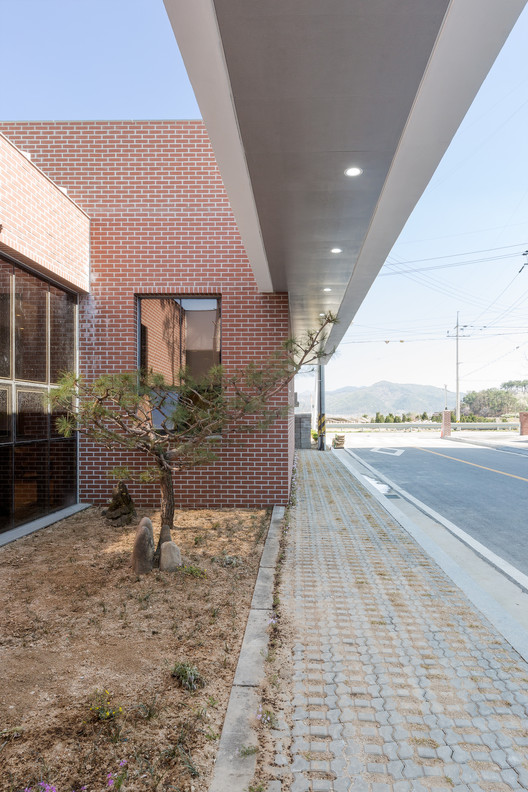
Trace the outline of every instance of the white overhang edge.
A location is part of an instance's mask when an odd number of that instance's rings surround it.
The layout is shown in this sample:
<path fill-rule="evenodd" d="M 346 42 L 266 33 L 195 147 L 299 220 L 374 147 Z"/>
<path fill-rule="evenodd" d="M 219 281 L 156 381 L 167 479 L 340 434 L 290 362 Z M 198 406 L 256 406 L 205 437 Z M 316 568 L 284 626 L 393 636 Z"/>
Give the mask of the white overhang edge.
<path fill-rule="evenodd" d="M 325 347 L 330 351 L 335 349 L 343 337 L 397 238 L 444 154 L 485 78 L 528 0 L 452 0 L 401 139 L 338 313 L 339 322 L 332 327 Z"/>
<path fill-rule="evenodd" d="M 217 22 L 213 0 L 164 0 L 165 5 L 175 36 L 213 146 L 215 155 L 231 205 L 258 287 L 260 292 L 273 292 L 273 287 L 242 141 L 240 135 L 223 48 Z"/>

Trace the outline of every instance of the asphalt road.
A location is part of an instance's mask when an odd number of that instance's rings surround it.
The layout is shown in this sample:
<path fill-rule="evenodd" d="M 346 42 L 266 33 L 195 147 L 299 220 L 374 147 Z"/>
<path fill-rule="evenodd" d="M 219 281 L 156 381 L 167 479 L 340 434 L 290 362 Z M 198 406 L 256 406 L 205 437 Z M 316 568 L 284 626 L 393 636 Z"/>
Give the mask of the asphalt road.
<path fill-rule="evenodd" d="M 400 438 L 394 436 L 380 440 L 375 437 L 352 440 L 346 444 L 356 454 L 416 498 L 452 522 L 528 576 L 528 457 L 488 448 L 458 444 L 439 440 Z"/>

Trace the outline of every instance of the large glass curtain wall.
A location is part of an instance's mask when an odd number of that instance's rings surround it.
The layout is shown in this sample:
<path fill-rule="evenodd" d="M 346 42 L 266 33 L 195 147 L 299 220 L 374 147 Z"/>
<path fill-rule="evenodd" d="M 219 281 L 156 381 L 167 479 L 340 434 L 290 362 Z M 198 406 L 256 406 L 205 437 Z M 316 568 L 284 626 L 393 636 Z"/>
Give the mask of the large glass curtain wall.
<path fill-rule="evenodd" d="M 77 471 L 77 447 L 75 439 L 59 437 L 45 397 L 62 372 L 74 370 L 76 365 L 77 297 L 0 258 L 0 532 L 76 503 Z"/>

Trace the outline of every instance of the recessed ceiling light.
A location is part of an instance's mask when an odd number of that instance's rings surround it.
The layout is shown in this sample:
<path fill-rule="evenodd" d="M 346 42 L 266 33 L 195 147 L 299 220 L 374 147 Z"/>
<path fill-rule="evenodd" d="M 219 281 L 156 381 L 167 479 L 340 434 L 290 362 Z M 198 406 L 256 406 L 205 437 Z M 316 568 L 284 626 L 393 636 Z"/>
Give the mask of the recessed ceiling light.
<path fill-rule="evenodd" d="M 321 313 L 319 313 L 319 317 L 324 317 L 325 315 L 325 313 L 323 312 Z"/>
<path fill-rule="evenodd" d="M 363 171 L 360 167 L 356 166 L 352 166 L 348 168 L 344 171 L 344 172 L 346 176 L 353 177 L 361 175 Z"/>
<path fill-rule="evenodd" d="M 335 247 L 331 249 L 331 253 L 336 254 L 342 253 L 342 249 L 338 247 Z"/>
<path fill-rule="evenodd" d="M 328 287 L 326 287 L 322 290 L 325 292 L 331 292 L 332 289 Z"/>

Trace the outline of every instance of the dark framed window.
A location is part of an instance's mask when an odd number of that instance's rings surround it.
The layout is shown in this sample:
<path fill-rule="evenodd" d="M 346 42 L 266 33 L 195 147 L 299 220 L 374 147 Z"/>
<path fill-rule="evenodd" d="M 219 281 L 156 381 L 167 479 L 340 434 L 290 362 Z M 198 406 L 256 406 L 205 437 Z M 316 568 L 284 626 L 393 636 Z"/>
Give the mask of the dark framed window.
<path fill-rule="evenodd" d="M 62 372 L 76 370 L 77 297 L 7 260 L 0 259 L 0 532 L 77 502 L 77 441 L 58 436 L 46 398 Z"/>
<path fill-rule="evenodd" d="M 143 370 L 162 374 L 168 384 L 177 386 L 181 369 L 185 368 L 197 381 L 214 366 L 221 363 L 221 314 L 220 297 L 146 296 L 138 298 L 139 308 L 139 367 Z"/>
<path fill-rule="evenodd" d="M 50 367 L 50 383 L 57 382 L 62 373 L 75 370 L 76 360 L 76 339 L 77 297 L 50 285 L 49 294 L 50 305 L 49 312 L 49 345 Z"/>
<path fill-rule="evenodd" d="M 5 378 L 11 378 L 11 372 L 12 358 L 11 349 L 11 328 L 12 314 L 11 303 L 13 266 L 4 261 L 0 260 L 0 377 Z"/>
<path fill-rule="evenodd" d="M 15 279 L 15 379 L 41 383 L 47 383 L 47 301 L 49 288 L 47 283 L 22 270 L 16 270 Z"/>

